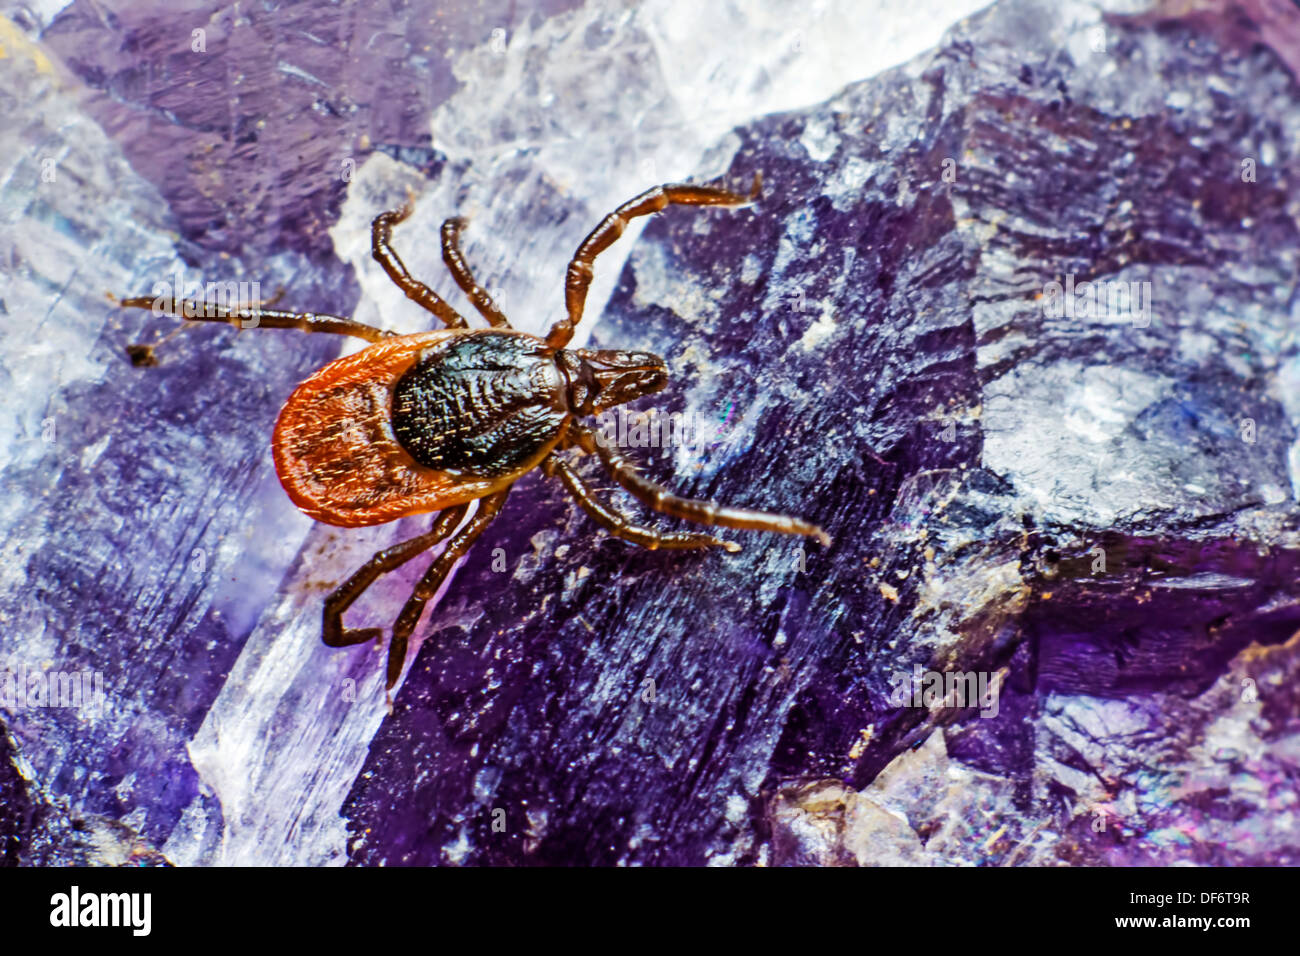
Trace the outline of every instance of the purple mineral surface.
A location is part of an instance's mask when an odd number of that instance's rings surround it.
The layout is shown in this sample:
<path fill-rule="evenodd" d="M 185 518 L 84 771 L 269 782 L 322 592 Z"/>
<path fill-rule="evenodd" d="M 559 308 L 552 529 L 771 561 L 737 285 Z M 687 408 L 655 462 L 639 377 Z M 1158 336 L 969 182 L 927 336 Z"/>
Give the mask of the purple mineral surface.
<path fill-rule="evenodd" d="M 4 390 L 0 669 L 47 695 L 62 675 L 98 674 L 78 708 L 0 690 L 0 863 L 751 865 L 1300 864 L 1300 349 L 1294 300 L 1300 265 L 1298 15 L 1266 1 L 1120 13 L 1120 5 L 1044 0 L 915 4 L 936 22 L 905 37 L 837 2 L 798 20 L 758 3 L 747 17 L 680 2 L 384 5 L 0 4 L 0 217 L 0 384 Z M 409 331 L 432 327 L 369 260 L 368 219 L 416 194 L 415 211 L 393 240 L 411 268 L 459 305 L 437 255 L 441 219 L 467 214 L 466 254 L 518 328 L 537 333 L 559 316 L 566 257 L 602 214 L 651 183 L 690 177 L 744 184 L 758 171 L 767 183 L 762 201 L 740 210 L 668 209 L 603 256 L 582 341 L 664 355 L 674 379 L 614 426 L 649 475 L 683 494 L 800 515 L 828 529 L 833 546 L 739 531 L 741 554 L 646 552 L 602 535 L 554 481 L 528 474 L 425 618 L 391 714 L 384 708 L 381 653 L 320 646 L 320 600 L 376 550 L 427 528 L 427 516 L 354 532 L 314 525 L 288 503 L 269 463 L 268 436 L 287 393 L 342 345 L 285 332 L 192 329 L 161 344 L 158 368 L 133 369 L 123 346 L 165 337 L 175 321 L 115 309 L 107 293 L 148 292 L 156 283 L 248 281 L 290 303 Z M 367 593 L 348 621 L 386 624 L 422 571 L 418 561 Z M 600 486 L 613 484 L 585 457 L 579 469 Z"/>

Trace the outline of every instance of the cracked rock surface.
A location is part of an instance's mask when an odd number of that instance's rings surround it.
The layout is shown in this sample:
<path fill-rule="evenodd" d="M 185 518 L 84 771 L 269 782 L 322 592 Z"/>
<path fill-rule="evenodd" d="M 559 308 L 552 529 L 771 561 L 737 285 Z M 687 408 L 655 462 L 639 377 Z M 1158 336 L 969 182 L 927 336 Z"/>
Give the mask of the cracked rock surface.
<path fill-rule="evenodd" d="M 1243 42 L 1238 18 L 1108 14 L 1093 4 L 1005 0 L 970 16 L 902 65 L 721 126 L 686 114 L 679 88 L 623 84 L 614 105 L 576 100 L 590 70 L 628 71 L 664 52 L 662 22 L 558 3 L 512 26 L 505 53 L 486 34 L 418 104 L 384 113 L 384 139 L 356 156 L 354 179 L 293 182 L 301 221 L 260 206 L 202 237 L 214 213 L 120 142 L 133 119 L 131 70 L 106 75 L 77 51 L 100 27 L 81 5 L 0 41 L 36 50 L 0 63 L 33 104 L 0 127 L 25 142 L 54 141 L 76 122 L 88 129 L 62 161 L 80 184 L 7 205 L 4 331 L 11 346 L 21 330 L 14 302 L 44 303 L 43 339 L 0 363 L 7 389 L 44 396 L 10 415 L 0 607 L 7 666 L 103 672 L 109 701 L 99 714 L 0 706 L 0 852 L 6 862 L 165 859 L 175 863 L 927 865 L 1295 864 L 1300 861 L 1300 535 L 1300 360 L 1293 303 L 1299 254 L 1300 112 L 1290 50 Z M 407 330 L 429 327 L 368 261 L 368 217 L 417 189 L 416 213 L 395 240 L 417 275 L 437 275 L 436 228 L 446 214 L 471 208 L 467 250 L 520 328 L 538 332 L 557 316 L 565 255 L 642 172 L 766 183 L 762 201 L 740 210 L 669 209 L 600 260 L 610 297 L 583 325 L 594 347 L 651 350 L 667 358 L 673 382 L 633 410 L 690 423 L 688 441 L 628 449 L 651 476 L 683 494 L 795 514 L 829 530 L 832 547 L 738 531 L 739 555 L 646 552 L 603 536 L 553 481 L 527 475 L 427 617 L 391 715 L 383 710 L 380 655 L 319 646 L 320 599 L 378 548 L 424 530 L 428 518 L 353 533 L 312 525 L 283 499 L 264 447 L 280 401 L 339 345 L 218 329 L 179 335 L 156 370 L 130 369 L 120 345 L 168 324 L 105 307 L 104 290 L 144 289 L 184 261 L 202 275 L 252 273 L 300 303 Z M 423 565 L 394 574 L 351 612 L 357 626 L 387 623 Z M 345 117 L 357 78 L 320 71 L 322 116 Z M 644 135 L 642 153 L 606 148 L 579 162 L 565 142 L 623 143 Z M 756 102 L 791 57 L 783 46 L 768 79 L 749 77 Z M 234 156 L 197 177 L 214 196 Z M 416 109 L 434 112 L 432 140 L 412 132 Z M 84 215 L 85 195 L 113 195 L 100 219 Z M 531 75 L 518 109 L 494 108 Z M 14 161 L 39 179 L 41 152 Z M 692 165 L 666 171 L 674 142 Z M 476 102 L 499 122 L 468 123 Z M 582 171 L 608 164 L 587 191 Z M 392 70 L 415 54 L 393 47 Z M 611 486 L 588 458 L 583 474 Z"/>

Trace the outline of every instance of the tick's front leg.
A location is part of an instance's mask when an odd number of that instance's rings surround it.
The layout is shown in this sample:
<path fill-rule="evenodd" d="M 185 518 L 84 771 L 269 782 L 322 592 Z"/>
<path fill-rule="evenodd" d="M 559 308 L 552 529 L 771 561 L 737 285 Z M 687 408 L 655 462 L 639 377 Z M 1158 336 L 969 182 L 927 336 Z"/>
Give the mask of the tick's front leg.
<path fill-rule="evenodd" d="M 631 518 L 600 499 L 593 490 L 562 458 L 552 455 L 542 462 L 541 467 L 546 475 L 559 477 L 568 491 L 593 520 L 615 537 L 629 541 L 649 550 L 666 549 L 700 549 L 712 547 L 722 547 L 733 553 L 742 550 L 738 544 L 708 534 L 689 532 L 663 532 L 635 524 Z"/>
<path fill-rule="evenodd" d="M 687 184 L 667 184 L 654 187 L 620 206 L 610 214 L 585 238 L 576 251 L 567 269 L 565 293 L 567 317 L 557 321 L 546 336 L 547 344 L 556 349 L 567 345 L 584 313 L 587 294 L 593 278 L 595 259 L 618 239 L 632 219 L 656 213 L 671 205 L 714 206 L 740 206 L 755 201 L 761 193 L 761 175 L 756 173 L 750 194 L 738 193 L 722 187 Z"/>
<path fill-rule="evenodd" d="M 590 428 L 574 424 L 569 427 L 575 444 L 599 457 L 614 480 L 654 510 L 676 517 L 702 524 L 813 537 L 824 546 L 831 545 L 831 538 L 820 527 L 792 516 L 730 507 L 713 502 L 680 497 L 642 476 L 630 460 L 617 449 L 599 441 L 597 435 Z"/>

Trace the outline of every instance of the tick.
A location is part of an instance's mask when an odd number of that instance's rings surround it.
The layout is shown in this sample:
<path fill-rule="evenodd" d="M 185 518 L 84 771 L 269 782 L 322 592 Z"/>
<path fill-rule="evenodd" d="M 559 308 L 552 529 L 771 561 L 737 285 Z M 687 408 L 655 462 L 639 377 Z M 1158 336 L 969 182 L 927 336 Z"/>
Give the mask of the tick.
<path fill-rule="evenodd" d="M 490 327 L 474 328 L 428 286 L 412 277 L 391 245 L 392 229 L 411 213 L 411 205 L 378 215 L 372 225 L 372 255 L 405 295 L 438 317 L 447 328 L 411 334 L 392 333 L 339 316 L 256 307 L 238 308 L 145 296 L 120 299 L 121 306 L 154 309 L 182 319 L 355 336 L 372 344 L 360 351 L 329 363 L 296 387 L 281 411 L 271 439 L 275 468 L 286 493 L 303 512 L 319 521 L 344 528 L 374 525 L 417 514 L 439 512 L 428 532 L 378 552 L 324 601 L 322 639 L 330 647 L 345 647 L 383 638 L 380 628 L 344 628 L 343 614 L 378 578 L 449 538 L 447 545 L 429 567 L 392 625 L 385 684 L 390 691 L 402 672 L 409 639 L 425 607 L 457 562 L 502 510 L 513 483 L 534 467 L 559 480 L 594 522 L 615 536 L 649 549 L 740 549 L 738 544 L 705 533 L 662 531 L 642 526 L 601 497 L 558 452 L 571 449 L 597 456 L 614 481 L 655 511 L 704 525 L 809 536 L 828 546 L 831 539 L 817 526 L 793 517 L 680 497 L 642 476 L 628 458 L 582 419 L 663 389 L 669 380 L 666 362 L 651 353 L 566 348 L 582 315 L 596 257 L 616 240 L 632 218 L 653 214 L 670 205 L 736 207 L 757 200 L 762 181 L 757 175 L 749 195 L 714 186 L 675 184 L 652 188 L 614 210 L 582 241 L 568 266 L 565 285 L 566 313 L 543 338 L 515 331 L 487 293 L 475 281 L 458 246 L 465 219 L 450 218 L 441 227 L 442 257 L 455 281 Z M 138 359 L 140 346 L 127 351 Z"/>

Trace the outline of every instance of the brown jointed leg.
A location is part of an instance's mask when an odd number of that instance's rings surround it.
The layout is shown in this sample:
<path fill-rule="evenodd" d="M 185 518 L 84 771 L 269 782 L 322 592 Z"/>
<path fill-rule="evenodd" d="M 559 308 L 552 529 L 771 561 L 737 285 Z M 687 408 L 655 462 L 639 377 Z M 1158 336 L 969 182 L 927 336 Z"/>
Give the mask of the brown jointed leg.
<path fill-rule="evenodd" d="M 562 459 L 553 455 L 542 461 L 541 468 L 547 475 L 559 477 L 568 491 L 593 520 L 616 537 L 632 542 L 650 550 L 663 549 L 699 549 L 718 546 L 732 552 L 740 551 L 740 545 L 707 534 L 687 532 L 662 532 L 635 524 L 628 516 L 597 497 L 595 491 Z"/>
<path fill-rule="evenodd" d="M 322 641 L 330 647 L 344 647 L 362 643 L 381 637 L 383 631 L 377 628 L 355 629 L 343 629 L 342 616 L 359 596 L 372 585 L 379 576 L 395 569 L 445 539 L 464 517 L 470 505 L 464 504 L 450 508 L 440 514 L 430 531 L 377 553 L 345 583 L 329 595 L 324 603 Z"/>
<path fill-rule="evenodd" d="M 319 332 L 354 336 L 370 342 L 380 341 L 396 334 L 342 317 L 328 314 L 267 309 L 255 306 L 232 309 L 214 304 L 172 298 L 163 300 L 159 305 L 165 314 L 191 321 L 206 321 L 226 323 L 239 328 L 291 328 L 309 332 Z M 122 307 L 153 309 L 158 297 L 138 296 L 118 300 Z"/>
<path fill-rule="evenodd" d="M 468 221 L 463 218 L 452 218 L 445 221 L 441 228 L 442 253 L 444 262 L 458 285 L 476 308 L 493 327 L 509 328 L 510 324 L 506 317 L 496 306 L 487 292 L 477 284 L 468 265 L 459 248 L 459 234 Z"/>
<path fill-rule="evenodd" d="M 722 206 L 744 205 L 757 199 L 761 191 L 761 175 L 756 173 L 750 193 L 746 195 L 720 187 L 683 184 L 667 184 L 655 187 L 625 203 L 606 217 L 580 244 L 567 269 L 565 293 L 567 316 L 556 322 L 546 337 L 547 345 L 561 349 L 571 340 L 575 328 L 582 317 L 588 290 L 592 280 L 594 259 L 620 236 L 631 219 L 659 212 L 669 205 Z"/>
<path fill-rule="evenodd" d="M 407 218 L 413 209 L 409 202 L 399 210 L 381 213 L 372 222 L 372 255 L 396 285 L 412 300 L 434 314 L 449 328 L 468 328 L 468 322 L 429 287 L 411 276 L 403 262 L 391 246 L 392 228 Z"/>
<path fill-rule="evenodd" d="M 682 498 L 640 475 L 633 463 L 618 449 L 598 440 L 596 433 L 589 428 L 575 424 L 569 427 L 573 442 L 586 451 L 597 455 L 615 481 L 654 510 L 686 520 L 708 525 L 800 535 L 814 537 L 824 546 L 830 546 L 831 538 L 818 526 L 789 516 L 724 506 L 712 501 Z"/>
<path fill-rule="evenodd" d="M 473 543 L 499 513 L 509 492 L 508 488 L 480 500 L 479 508 L 473 517 L 450 541 L 442 553 L 435 559 L 419 582 L 394 623 L 387 665 L 386 686 L 390 691 L 400 676 L 405 659 L 409 639 L 427 603 L 437 592 L 457 560 L 465 554 Z"/>

